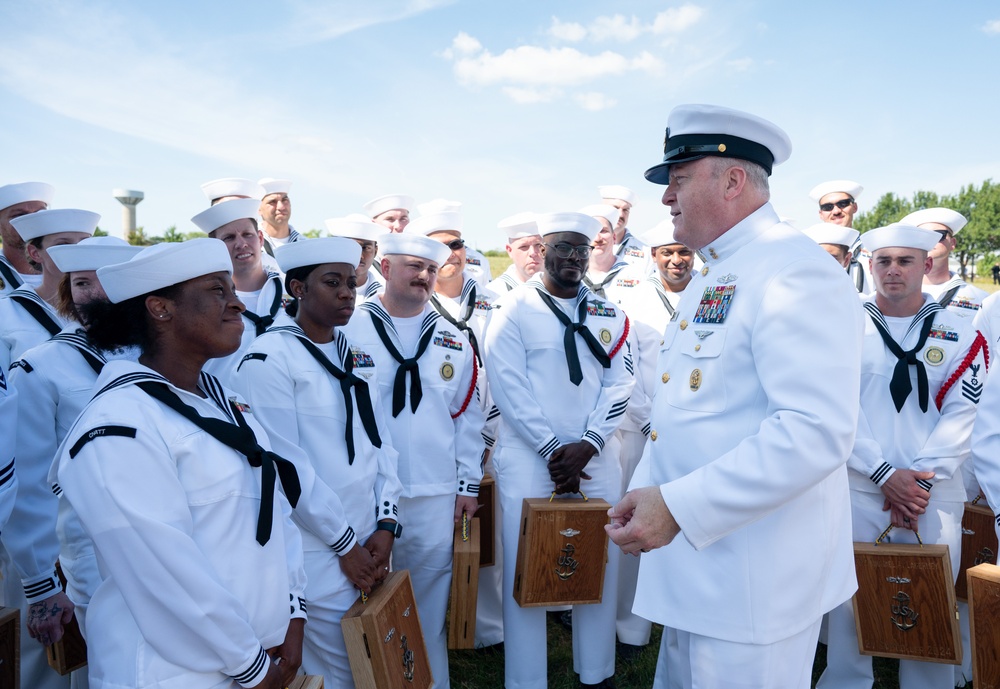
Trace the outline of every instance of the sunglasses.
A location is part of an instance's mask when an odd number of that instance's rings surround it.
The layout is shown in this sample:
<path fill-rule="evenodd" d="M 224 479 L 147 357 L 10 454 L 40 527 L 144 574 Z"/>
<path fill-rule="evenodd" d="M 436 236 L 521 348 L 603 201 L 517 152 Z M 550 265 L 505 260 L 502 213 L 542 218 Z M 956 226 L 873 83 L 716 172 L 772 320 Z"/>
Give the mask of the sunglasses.
<path fill-rule="evenodd" d="M 951 230 L 935 230 L 942 238 L 938 241 L 943 241 L 948 238 L 955 236 Z"/>
<path fill-rule="evenodd" d="M 842 210 L 855 203 L 854 199 L 849 197 L 850 198 L 843 199 L 830 203 L 824 203 L 819 206 L 820 210 L 824 212 L 831 212 L 836 207 Z"/>
<path fill-rule="evenodd" d="M 565 243 L 560 243 L 556 245 L 545 243 L 544 246 L 552 249 L 558 258 L 567 259 L 574 255 L 574 253 L 582 259 L 588 259 L 592 253 L 593 247 L 589 245 L 580 245 L 576 246 Z"/>
<path fill-rule="evenodd" d="M 457 251 L 465 247 L 465 243 L 463 239 L 456 239 L 445 244 L 449 249 L 453 251 Z"/>

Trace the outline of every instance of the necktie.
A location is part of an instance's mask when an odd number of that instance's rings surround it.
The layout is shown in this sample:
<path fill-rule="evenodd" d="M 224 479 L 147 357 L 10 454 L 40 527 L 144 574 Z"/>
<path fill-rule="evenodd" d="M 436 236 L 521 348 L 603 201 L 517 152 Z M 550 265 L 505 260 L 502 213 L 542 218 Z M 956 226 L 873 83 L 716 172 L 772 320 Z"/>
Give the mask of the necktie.
<path fill-rule="evenodd" d="M 412 412 L 416 411 L 422 397 L 422 388 L 419 373 L 418 361 L 427 348 L 434 332 L 434 328 L 428 328 L 419 339 L 417 350 L 412 358 L 404 358 L 390 338 L 383 322 L 378 316 L 372 313 L 371 317 L 376 331 L 384 345 L 398 365 L 394 380 L 392 403 L 392 417 L 397 417 L 404 407 L 406 392 L 405 381 L 407 372 L 411 373 L 410 399 Z"/>
<path fill-rule="evenodd" d="M 293 464 L 275 453 L 264 449 L 258 444 L 254 433 L 235 404 L 231 403 L 231 410 L 237 421 L 238 425 L 217 419 L 203 417 L 193 408 L 185 404 L 166 384 L 151 382 L 136 383 L 143 391 L 188 419 L 215 439 L 244 455 L 252 467 L 260 467 L 262 474 L 261 503 L 259 510 L 256 539 L 263 547 L 268 541 L 271 534 L 276 473 L 280 478 L 282 487 L 292 508 L 296 506 L 301 492 L 298 476 Z"/>
<path fill-rule="evenodd" d="M 582 381 L 583 376 L 575 339 L 575 335 L 579 333 L 583 340 L 597 360 L 605 368 L 610 368 L 610 358 L 601 346 L 594 335 L 585 324 L 587 313 L 586 307 L 587 303 L 585 299 L 580 302 L 578 310 L 579 323 L 573 323 L 569 318 L 554 302 L 550 296 L 540 289 L 536 288 L 543 301 L 565 327 L 564 338 L 564 347 L 569 371 L 570 381 L 578 387 Z"/>
<path fill-rule="evenodd" d="M 482 367 L 482 360 L 477 339 L 471 327 L 468 322 L 473 315 L 477 298 L 475 287 L 471 287 L 469 298 L 463 308 L 463 313 L 460 318 L 456 318 L 451 315 L 443 305 L 436 295 L 431 297 L 432 304 L 435 309 L 440 315 L 466 335 L 469 340 L 478 363 Z"/>
<path fill-rule="evenodd" d="M 260 316 L 248 310 L 243 311 L 243 315 L 255 325 L 255 335 L 259 336 L 265 332 L 274 322 L 276 316 L 281 304 L 282 292 L 280 281 L 276 278 L 270 278 L 278 282 L 268 315 L 264 316 Z"/>
<path fill-rule="evenodd" d="M 890 391 L 897 413 L 901 411 L 903 404 L 912 390 L 908 369 L 910 365 L 916 366 L 919 404 L 922 412 L 926 412 L 928 408 L 929 394 L 928 380 L 925 366 L 919 359 L 917 355 L 924 346 L 928 337 L 935 313 L 931 313 L 923 320 L 917 343 L 912 349 L 905 351 L 895 341 L 884 325 L 878 320 L 872 319 L 887 348 L 897 359 L 889 387 Z"/>
<path fill-rule="evenodd" d="M 344 399 L 346 413 L 345 440 L 348 451 L 349 464 L 353 464 L 355 456 L 355 447 L 353 435 L 353 402 L 351 394 L 351 387 L 355 389 L 361 420 L 370 441 L 376 448 L 381 448 L 381 440 L 378 432 L 368 386 L 366 382 L 352 373 L 353 367 L 353 359 L 349 352 L 344 361 L 344 372 L 337 368 L 316 345 L 303 336 L 295 335 L 307 350 L 333 377 L 339 381 Z"/>

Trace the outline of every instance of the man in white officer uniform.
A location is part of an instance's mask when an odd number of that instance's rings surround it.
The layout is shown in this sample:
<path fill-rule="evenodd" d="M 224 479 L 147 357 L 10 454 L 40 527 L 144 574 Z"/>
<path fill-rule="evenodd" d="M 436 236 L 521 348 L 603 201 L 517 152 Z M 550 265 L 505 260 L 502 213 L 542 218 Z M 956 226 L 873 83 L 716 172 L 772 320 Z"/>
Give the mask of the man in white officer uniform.
<path fill-rule="evenodd" d="M 356 272 L 357 284 L 356 305 L 374 297 L 385 288 L 380 275 L 372 269 L 378 250 L 378 238 L 387 233 L 384 226 L 369 220 L 364 216 L 357 214 L 351 217 L 327 219 L 325 231 L 321 232 L 321 236 L 351 238 L 361 246 L 362 252 Z"/>
<path fill-rule="evenodd" d="M 619 444 L 615 434 L 627 408 L 633 384 L 631 357 L 625 345 L 629 323 L 616 305 L 594 295 L 582 282 L 594 238 L 601 227 L 597 220 L 583 213 L 556 213 L 537 216 L 538 229 L 546 245 L 545 270 L 529 280 L 525 285 L 502 296 L 487 333 L 486 362 L 497 405 L 501 412 L 501 431 L 494 461 L 503 515 L 504 552 L 517 552 L 522 499 L 560 493 L 580 493 L 614 502 L 622 489 Z M 505 687 L 521 689 L 546 687 L 546 618 L 544 608 L 521 608 L 513 598 L 515 559 L 507 558 L 504 564 Z M 601 604 L 573 607 L 574 667 L 584 685 L 609 686 L 614 672 L 614 645 L 618 552 L 609 549 Z"/>
<path fill-rule="evenodd" d="M 536 214 L 532 212 L 522 212 L 501 220 L 497 228 L 504 232 L 507 240 L 504 248 L 512 262 L 500 276 L 489 283 L 487 288 L 498 295 L 511 290 L 523 284 L 532 276 L 542 269 L 542 244 L 535 221 Z"/>
<path fill-rule="evenodd" d="M 26 182 L 7 185 L 0 187 L 0 239 L 3 245 L 0 257 L 0 296 L 8 294 L 26 282 L 36 287 L 41 281 L 41 275 L 30 265 L 25 254 L 25 244 L 11 223 L 11 219 L 46 209 L 50 204 L 55 190 L 51 185 L 39 182 Z"/>
<path fill-rule="evenodd" d="M 863 187 L 856 182 L 849 180 L 831 180 L 818 185 L 809 192 L 810 198 L 818 204 L 818 211 L 821 222 L 849 228 L 853 228 L 853 219 L 858 210 L 856 199 L 863 192 Z M 874 289 L 868 262 L 871 256 L 862 256 L 862 248 L 856 243 L 848 247 L 852 252 L 852 258 L 847 270 L 855 284 L 857 291 L 861 294 L 868 294 Z"/>
<path fill-rule="evenodd" d="M 605 185 L 597 187 L 603 204 L 610 205 L 619 210 L 618 220 L 614 224 L 614 253 L 618 259 L 636 267 L 637 272 L 644 276 L 652 270 L 652 264 L 648 247 L 629 231 L 627 226 L 631 210 L 637 199 L 635 192 L 621 185 Z"/>
<path fill-rule="evenodd" d="M 984 342 L 967 315 L 949 312 L 921 290 L 921 280 L 932 264 L 927 252 L 939 242 L 936 233 L 909 225 L 897 224 L 866 232 L 861 239 L 871 253 L 876 292 L 862 302 L 867 313 L 862 362 L 861 409 L 855 446 L 848 461 L 854 541 L 874 542 L 890 523 L 898 529 L 892 532 L 892 542 L 917 543 L 917 532 L 925 543 L 949 545 L 953 573 L 958 574 L 963 507 L 966 495 L 961 466 L 969 454 L 971 432 L 986 373 Z M 852 602 L 847 601 L 829 614 L 827 668 L 817 686 L 822 688 L 871 687 L 873 681 L 872 658 L 859 654 Z M 952 689 L 955 669 L 946 664 L 901 659 L 899 673 L 902 688 Z"/>
<path fill-rule="evenodd" d="M 210 237 L 222 241 L 228 249 L 233 261 L 232 279 L 236 287 L 236 293 L 247 309 L 242 313 L 245 329 L 240 348 L 229 356 L 217 359 L 209 359 L 204 370 L 219 378 L 225 385 L 230 386 L 237 367 L 253 340 L 282 317 L 281 307 L 285 297 L 281 276 L 264 268 L 262 261 L 265 238 L 257 226 L 256 216 L 258 204 L 255 198 L 225 200 L 192 217 L 191 221 Z"/>
<path fill-rule="evenodd" d="M 781 128 L 757 116 L 717 106 L 681 105 L 670 113 L 662 163 L 645 171 L 647 180 L 668 185 L 662 199 L 673 215 L 676 240 L 702 252 L 706 265 L 687 287 L 666 330 L 658 362 L 648 458 L 635 471 L 652 485 L 630 491 L 611 511 L 610 537 L 627 553 L 642 552 L 635 611 L 665 625 L 654 687 L 729 686 L 737 676 L 746 687 L 808 688 L 822 614 L 850 598 L 856 587 L 845 464 L 857 426 L 862 314 L 849 283 L 837 276 L 840 270 L 816 244 L 780 220 L 769 202 L 768 177 L 773 166 L 788 159 L 792 144 Z M 823 525 L 824 538 L 816 539 L 816 525 Z"/>
<path fill-rule="evenodd" d="M 429 305 L 438 269 L 452 252 L 439 241 L 411 233 L 385 235 L 382 240 L 385 292 L 360 306 L 343 332 L 349 340 L 373 355 L 378 368 L 378 388 L 384 407 L 392 412 L 387 421 L 392 444 L 399 452 L 398 475 L 404 489 L 399 502 L 399 520 L 408 531 L 393 547 L 393 567 L 410 571 L 436 688 L 449 686 L 445 619 L 450 590 L 455 522 L 475 513 L 481 476 L 483 413 L 475 397 L 478 367 L 468 339 Z"/>

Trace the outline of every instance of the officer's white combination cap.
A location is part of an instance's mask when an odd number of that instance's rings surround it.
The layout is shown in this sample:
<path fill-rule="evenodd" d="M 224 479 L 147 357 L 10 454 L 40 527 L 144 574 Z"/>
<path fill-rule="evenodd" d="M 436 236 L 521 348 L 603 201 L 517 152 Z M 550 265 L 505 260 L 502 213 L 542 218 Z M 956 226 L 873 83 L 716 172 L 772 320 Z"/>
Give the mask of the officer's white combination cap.
<path fill-rule="evenodd" d="M 41 237 L 62 232 L 75 232 L 93 235 L 101 218 L 99 214 L 90 211 L 77 209 L 49 209 L 11 219 L 11 225 L 25 242 Z"/>
<path fill-rule="evenodd" d="M 361 254 L 361 246 L 352 239 L 344 237 L 323 237 L 307 241 L 293 242 L 277 247 L 274 251 L 274 257 L 283 273 L 296 268 L 331 263 L 341 263 L 348 264 L 356 269 L 359 265 Z"/>
<path fill-rule="evenodd" d="M 601 223 L 591 215 L 579 212 L 560 212 L 556 213 L 540 214 L 537 218 L 537 222 L 539 233 L 542 237 L 558 233 L 569 232 L 580 234 L 586 237 L 588 242 L 593 242 L 599 233 L 602 227 Z"/>
<path fill-rule="evenodd" d="M 263 187 L 264 195 L 265 196 L 276 193 L 288 193 L 292 184 L 290 180 L 267 177 L 258 180 L 258 184 Z"/>
<path fill-rule="evenodd" d="M 372 221 L 366 216 L 355 214 L 356 217 L 334 218 L 325 220 L 325 230 L 321 231 L 321 237 L 343 237 L 365 241 L 379 241 L 382 236 L 386 234 L 387 227 Z"/>
<path fill-rule="evenodd" d="M 641 234 L 637 235 L 637 239 L 644 244 L 652 248 L 674 244 L 684 244 L 676 239 L 674 235 L 675 230 L 672 218 L 667 218 Z"/>
<path fill-rule="evenodd" d="M 232 196 L 251 198 L 259 200 L 264 196 L 264 188 L 259 184 L 248 179 L 232 177 L 214 180 L 203 183 L 201 189 L 210 202 L 220 198 Z"/>
<path fill-rule="evenodd" d="M 825 196 L 832 193 L 843 193 L 847 194 L 856 200 L 863 191 L 862 185 L 850 180 L 832 180 L 820 184 L 814 187 L 809 193 L 809 197 L 814 201 L 818 202 Z"/>
<path fill-rule="evenodd" d="M 872 252 L 889 247 L 910 248 L 928 251 L 933 248 L 940 240 L 940 236 L 937 232 L 908 224 L 896 223 L 871 230 L 861 235 L 863 247 Z"/>
<path fill-rule="evenodd" d="M 256 220 L 259 204 L 257 200 L 248 198 L 249 199 L 230 199 L 216 204 L 192 217 L 191 221 L 203 232 L 210 234 L 228 223 L 245 218 Z"/>
<path fill-rule="evenodd" d="M 669 165 L 697 160 L 708 156 L 737 158 L 757 163 L 770 175 L 773 167 L 787 160 L 791 153 L 791 142 L 786 133 L 774 124 L 758 116 L 724 107 L 711 105 L 690 104 L 677 106 L 669 114 L 662 162 L 646 170 L 644 174 L 647 180 L 656 184 L 669 184 Z"/>
<path fill-rule="evenodd" d="M 633 206 L 637 201 L 637 195 L 632 190 L 620 185 L 603 185 L 597 187 L 602 199 L 616 199 L 625 201 Z"/>
<path fill-rule="evenodd" d="M 443 243 L 425 236 L 408 232 L 387 234 L 380 241 L 380 247 L 384 256 L 393 255 L 402 255 L 413 256 L 431 261 L 439 265 L 446 261 L 451 254 L 451 250 Z"/>
<path fill-rule="evenodd" d="M 462 203 L 458 201 L 454 201 L 440 198 L 419 205 L 417 206 L 418 212 L 422 215 L 427 215 L 445 212 L 460 212 L 462 208 Z"/>
<path fill-rule="evenodd" d="M 198 238 L 178 243 L 164 242 L 145 248 L 127 262 L 102 267 L 97 270 L 97 276 L 111 302 L 118 303 L 202 276 L 223 271 L 231 274 L 233 269 L 232 259 L 224 242 L 213 238 Z"/>
<path fill-rule="evenodd" d="M 827 244 L 842 245 L 849 248 L 853 246 L 859 237 L 859 232 L 851 228 L 845 227 L 831 223 L 817 223 L 803 230 L 803 233 L 818 244 Z"/>
<path fill-rule="evenodd" d="M 411 211 L 414 206 L 415 201 L 411 196 L 399 194 L 390 194 L 380 196 L 365 203 L 363 207 L 370 218 L 375 218 L 382 214 L 391 210 L 402 210 Z"/>
<path fill-rule="evenodd" d="M 536 221 L 537 214 L 533 212 L 521 212 L 505 218 L 498 222 L 497 227 L 504 232 L 509 240 L 514 240 L 538 235 L 538 229 Z"/>
<path fill-rule="evenodd" d="M 75 244 L 53 246 L 48 249 L 48 253 L 59 270 L 64 273 L 80 271 L 93 271 L 108 265 L 126 262 L 142 251 L 144 247 L 130 245 L 122 238 L 107 236 L 89 237 Z"/>
<path fill-rule="evenodd" d="M 41 182 L 25 182 L 6 185 L 0 188 L 0 211 L 16 204 L 32 201 L 38 201 L 50 205 L 55 191 L 52 185 Z"/>
<path fill-rule="evenodd" d="M 926 223 L 937 223 L 945 226 L 952 231 L 953 234 L 958 234 L 961 229 L 964 228 L 968 221 L 963 215 L 951 209 L 938 207 L 913 212 L 902 218 L 899 222 L 911 225 L 920 226 Z"/>
<path fill-rule="evenodd" d="M 607 220 L 613 228 L 614 228 L 621 214 L 619 209 L 613 206 L 606 204 L 592 204 L 578 210 L 579 212 L 597 218 L 603 218 Z"/>
<path fill-rule="evenodd" d="M 463 217 L 461 213 L 452 211 L 424 215 L 410 222 L 403 231 L 407 233 L 416 234 L 425 236 L 435 232 L 449 231 L 461 234 L 463 227 Z"/>

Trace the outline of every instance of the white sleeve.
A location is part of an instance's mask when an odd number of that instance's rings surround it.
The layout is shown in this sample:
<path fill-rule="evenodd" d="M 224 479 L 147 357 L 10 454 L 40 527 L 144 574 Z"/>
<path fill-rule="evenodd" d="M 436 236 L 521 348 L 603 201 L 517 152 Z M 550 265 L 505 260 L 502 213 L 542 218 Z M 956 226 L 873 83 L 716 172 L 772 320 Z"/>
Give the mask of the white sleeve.
<path fill-rule="evenodd" d="M 465 350 L 470 365 L 463 367 L 464 374 L 448 407 L 454 424 L 457 473 L 459 482 L 457 495 L 477 496 L 483 475 L 482 460 L 484 449 L 483 430 L 485 419 L 484 414 L 476 394 L 477 379 L 479 371 L 472 349 L 462 335 Z"/>
<path fill-rule="evenodd" d="M 0 445 L 0 539 L 4 536 L 4 529 L 13 508 L 18 489 L 18 481 L 15 469 L 14 450 L 17 422 L 17 406 L 16 391 L 9 385 L 4 371 L 0 369 L 0 438 L 5 439 Z"/>

